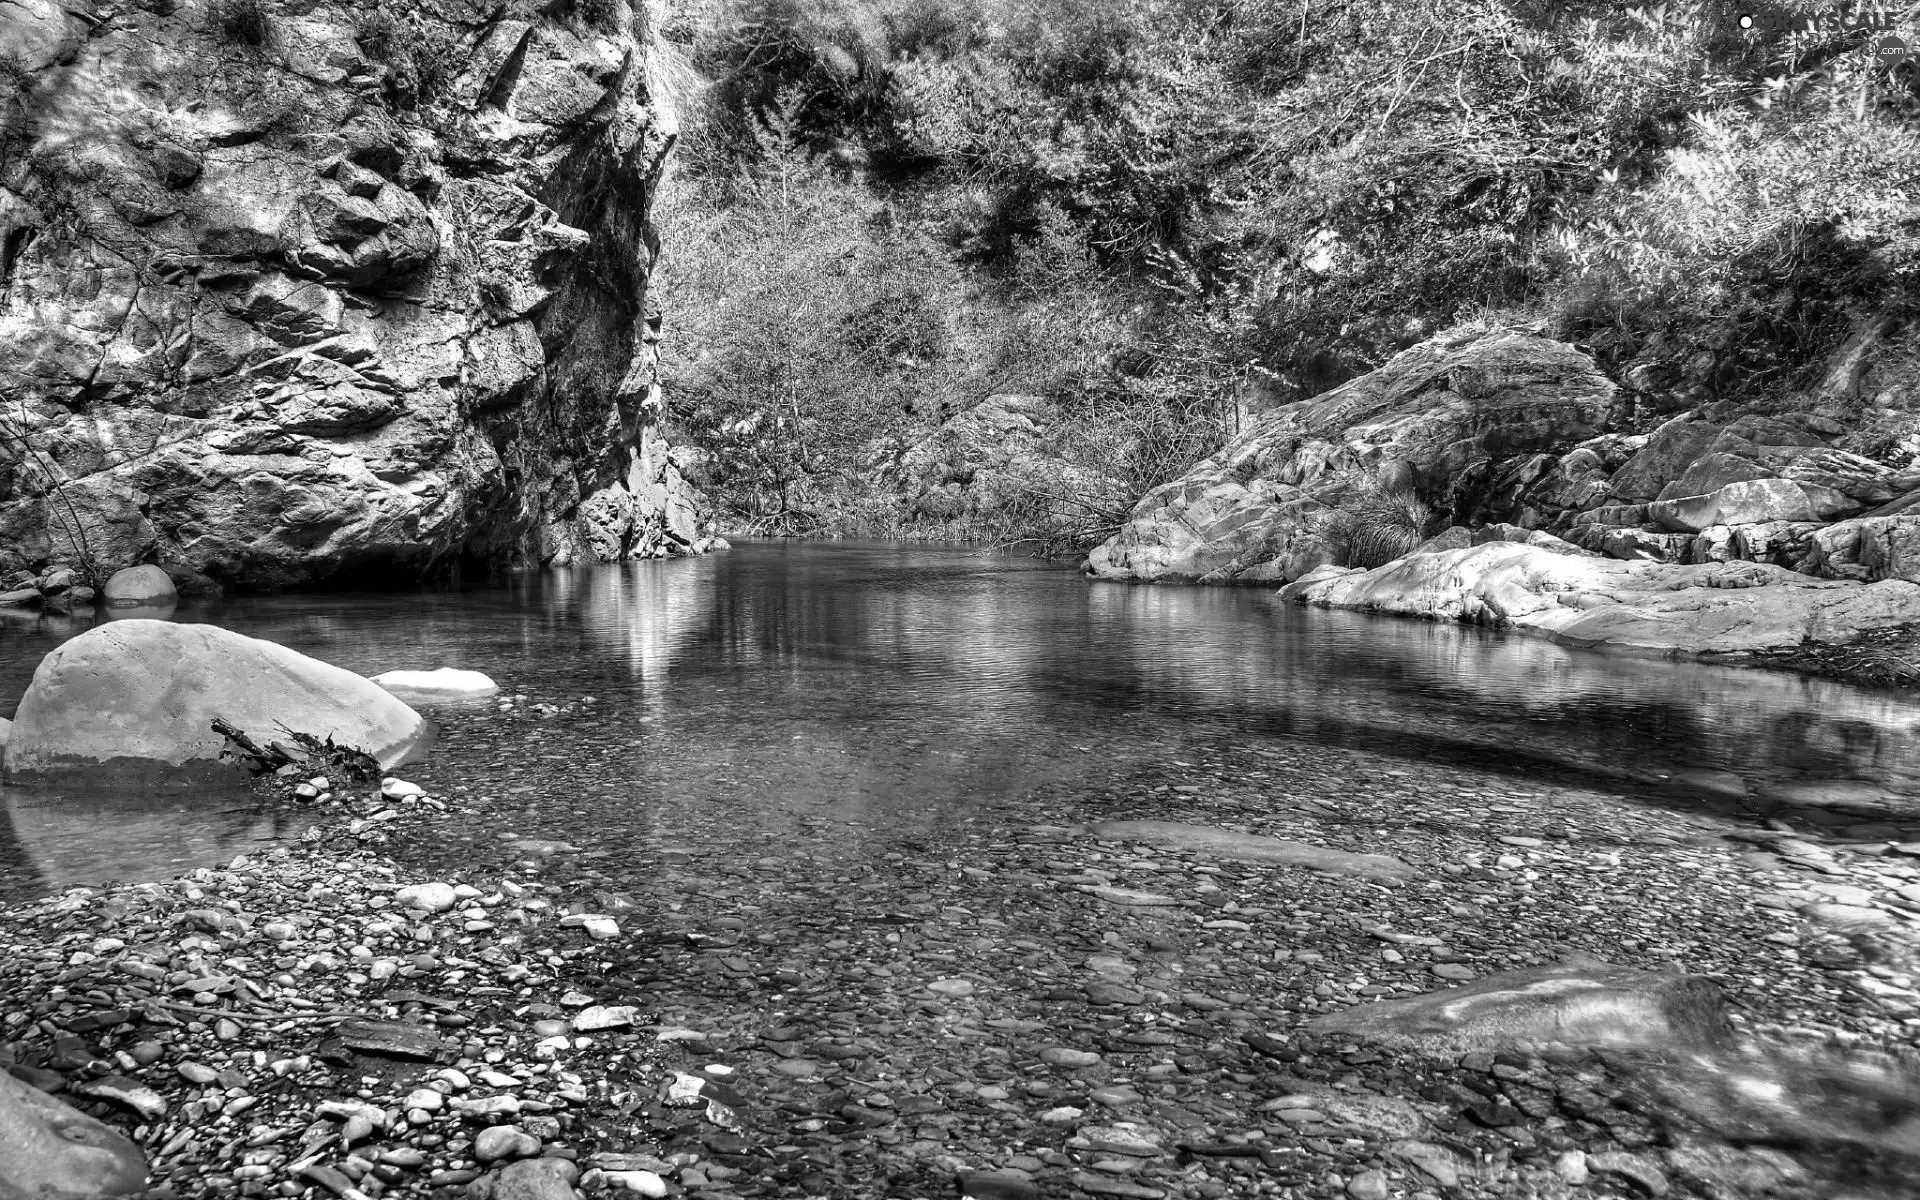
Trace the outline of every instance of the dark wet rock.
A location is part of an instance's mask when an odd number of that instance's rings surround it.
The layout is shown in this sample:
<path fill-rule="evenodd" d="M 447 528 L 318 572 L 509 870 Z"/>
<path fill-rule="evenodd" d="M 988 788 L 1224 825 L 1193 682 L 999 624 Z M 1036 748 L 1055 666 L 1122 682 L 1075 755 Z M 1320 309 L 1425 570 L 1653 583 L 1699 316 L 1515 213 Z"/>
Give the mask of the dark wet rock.
<path fill-rule="evenodd" d="M 1202 857 L 1277 864 L 1371 878 L 1404 879 L 1418 873 L 1400 859 L 1385 855 L 1352 853 L 1279 838 L 1240 833 L 1215 827 L 1164 821 L 1131 820 L 1103 822 L 1090 827 L 1094 835 L 1106 840 L 1140 842 L 1194 853 Z"/>
<path fill-rule="evenodd" d="M 1499 973 L 1467 986 L 1405 999 L 1382 1001 L 1312 1019 L 1307 1028 L 1322 1034 L 1347 1034 L 1380 1041 L 1433 1048 L 1486 1047 L 1549 1042 L 1580 1046 L 1665 1046 L 1712 1045 L 1725 1039 L 1728 1028 L 1723 994 L 1711 981 L 1689 976 L 1617 967 L 1590 958 L 1565 964 Z"/>
<path fill-rule="evenodd" d="M 341 1023 L 335 1035 L 343 1045 L 356 1052 L 392 1058 L 423 1061 L 433 1061 L 449 1049 L 448 1043 L 431 1028 L 405 1021 L 353 1020 Z"/>

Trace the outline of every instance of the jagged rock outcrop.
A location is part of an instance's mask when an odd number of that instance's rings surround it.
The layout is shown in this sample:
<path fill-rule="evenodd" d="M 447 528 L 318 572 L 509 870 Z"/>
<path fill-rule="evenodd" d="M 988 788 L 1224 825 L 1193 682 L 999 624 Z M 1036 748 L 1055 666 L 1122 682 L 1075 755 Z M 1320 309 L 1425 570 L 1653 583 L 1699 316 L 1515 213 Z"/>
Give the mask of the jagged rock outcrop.
<path fill-rule="evenodd" d="M 1544 478 L 1555 453 L 1580 445 L 1597 465 L 1615 450 L 1594 443 L 1608 424 L 1617 391 L 1586 356 L 1568 345 L 1522 330 L 1495 328 L 1445 334 L 1397 355 L 1381 368 L 1324 394 L 1274 410 L 1184 476 L 1147 494 L 1120 533 L 1094 550 L 1086 570 L 1096 577 L 1142 580 L 1173 579 L 1249 582 L 1292 579 L 1341 555 L 1328 531 L 1330 517 L 1385 480 L 1416 494 L 1448 523 L 1508 519 L 1521 504 L 1515 499 L 1515 474 L 1539 466 L 1533 481 Z M 1595 498 L 1575 469 L 1556 485 L 1572 505 Z"/>
<path fill-rule="evenodd" d="M 462 557 L 523 566 L 696 552 L 706 546 L 705 510 L 659 431 L 646 286 L 657 243 L 647 212 L 675 126 L 651 71 L 649 20 L 626 2 L 398 5 L 248 0 L 11 2 L 0 6 L 0 329 L 0 574 L 41 573 L 63 561 L 98 575 L 140 560 L 186 568 L 231 585 L 280 588 L 366 568 L 411 572 Z"/>
<path fill-rule="evenodd" d="M 1836 353 L 1814 393 L 1775 412 L 1688 409 L 1641 433 L 1629 428 L 1633 412 L 1582 351 L 1522 329 L 1469 330 L 1438 336 L 1328 394 L 1276 410 L 1185 476 L 1145 497 L 1122 532 L 1092 552 L 1086 569 L 1099 577 L 1247 582 L 1296 580 L 1322 565 L 1370 566 L 1335 534 L 1384 484 L 1401 491 L 1429 519 L 1407 529 L 1401 549 L 1462 549 L 1492 540 L 1523 541 L 1556 551 L 1671 564 L 1761 562 L 1828 580 L 1920 580 L 1920 435 L 1915 434 L 1920 378 L 1913 337 L 1891 318 L 1876 317 Z"/>

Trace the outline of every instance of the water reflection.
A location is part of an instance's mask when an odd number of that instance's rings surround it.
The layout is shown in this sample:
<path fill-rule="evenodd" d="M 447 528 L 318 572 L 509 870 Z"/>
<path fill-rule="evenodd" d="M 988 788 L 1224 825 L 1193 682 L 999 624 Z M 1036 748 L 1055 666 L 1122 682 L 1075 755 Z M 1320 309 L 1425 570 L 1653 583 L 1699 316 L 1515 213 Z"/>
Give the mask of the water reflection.
<path fill-rule="evenodd" d="M 556 571 L 443 590 L 246 598 L 183 605 L 176 620 L 216 622 L 370 675 L 396 668 L 467 667 L 546 700 L 599 695 L 599 716 L 574 733 L 555 722 L 541 744 L 511 749 L 488 741 L 487 726 L 435 754 L 465 764 L 498 762 L 501 777 L 539 767 L 518 832 L 543 837 L 560 812 L 654 837 L 745 838 L 751 825 L 775 848 L 802 813 L 885 823 L 942 807 L 1024 802 L 1045 785 L 1097 787 L 1198 743 L 1296 738 L 1480 765 L 1532 780 L 1549 771 L 1619 781 L 1687 768 L 1728 768 L 1752 780 L 1854 779 L 1909 793 L 1920 780 L 1920 709 L 1906 696 L 1780 673 L 1594 654 L 1468 628 L 1279 606 L 1265 591 L 1090 584 L 1063 567 L 951 549 L 750 543 L 722 556 Z M 17 852 L 0 836 L 0 866 L 22 861 L 55 886 L 105 869 L 104 842 L 123 842 L 121 861 L 213 861 L 263 832 L 223 802 L 103 812 L 63 801 L 9 797 Z M 10 713 L 40 656 L 86 623 L 43 617 L 0 623 L 0 713 Z"/>
<path fill-rule="evenodd" d="M 247 792 L 206 790 L 190 796 L 0 787 L 6 815 L 0 829 L 0 899 L 79 883 L 162 878 L 278 843 L 298 834 L 307 822 L 266 813 Z"/>

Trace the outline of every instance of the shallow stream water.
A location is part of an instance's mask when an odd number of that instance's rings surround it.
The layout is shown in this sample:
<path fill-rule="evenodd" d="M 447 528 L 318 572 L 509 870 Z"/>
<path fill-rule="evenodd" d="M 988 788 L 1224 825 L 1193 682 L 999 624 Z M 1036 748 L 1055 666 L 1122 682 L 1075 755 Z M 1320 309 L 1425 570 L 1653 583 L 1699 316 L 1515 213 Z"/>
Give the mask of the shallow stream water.
<path fill-rule="evenodd" d="M 1415 774 L 1430 761 L 1495 769 L 1519 787 L 1580 783 L 1619 792 L 1623 803 L 1694 804 L 1663 775 L 1731 770 L 1753 785 L 1858 781 L 1905 793 L 1920 784 L 1920 706 L 1904 696 L 1783 673 L 1597 654 L 1482 630 L 1285 607 L 1269 591 L 1091 583 L 1062 566 L 948 548 L 769 542 L 702 559 L 586 567 L 441 590 L 237 598 L 182 608 L 175 619 L 218 623 L 363 673 L 448 666 L 485 670 L 512 692 L 575 711 L 497 734 L 492 704 L 437 710 L 448 737 L 408 776 L 490 797 L 485 812 L 449 818 L 445 855 L 515 838 L 570 839 L 604 857 L 674 843 L 777 849 L 823 818 L 850 855 L 861 837 L 1028 805 L 1042 821 L 1047 794 L 1122 800 L 1162 769 L 1221 746 L 1283 749 L 1300 740 L 1391 754 Z M 163 877 L 299 834 L 307 819 L 263 810 L 246 795 L 53 795 L 0 787 L 0 900 L 85 882 Z M 11 716 L 41 656 L 85 624 L 43 616 L 0 623 L 0 716 Z"/>

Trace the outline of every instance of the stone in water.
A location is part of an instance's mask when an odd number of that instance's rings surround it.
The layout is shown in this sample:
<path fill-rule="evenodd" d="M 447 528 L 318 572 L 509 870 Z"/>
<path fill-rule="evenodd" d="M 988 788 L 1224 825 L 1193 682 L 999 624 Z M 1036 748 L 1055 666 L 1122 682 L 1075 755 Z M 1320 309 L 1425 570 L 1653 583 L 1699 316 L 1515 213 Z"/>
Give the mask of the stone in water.
<path fill-rule="evenodd" d="M 1354 853 L 1284 839 L 1241 833 L 1205 825 L 1163 821 L 1140 820 L 1103 822 L 1090 827 L 1094 836 L 1104 840 L 1142 842 L 1166 848 L 1237 860 L 1295 866 L 1334 873 L 1381 879 L 1402 879 L 1418 874 L 1411 866 L 1392 856 Z"/>
<path fill-rule="evenodd" d="M 489 698 L 501 690 L 493 680 L 482 672 L 449 668 L 440 668 L 432 671 L 410 670 L 389 671 L 372 677 L 372 682 L 408 703 L 432 703 Z"/>
<path fill-rule="evenodd" d="M 1555 1042 L 1581 1046 L 1652 1047 L 1719 1044 L 1728 1034 L 1724 997 L 1713 982 L 1694 976 L 1617 967 L 1585 955 L 1558 965 L 1497 973 L 1470 985 L 1411 998 L 1366 1004 L 1308 1021 L 1309 1030 L 1427 1048 L 1487 1048 L 1523 1042 Z"/>

